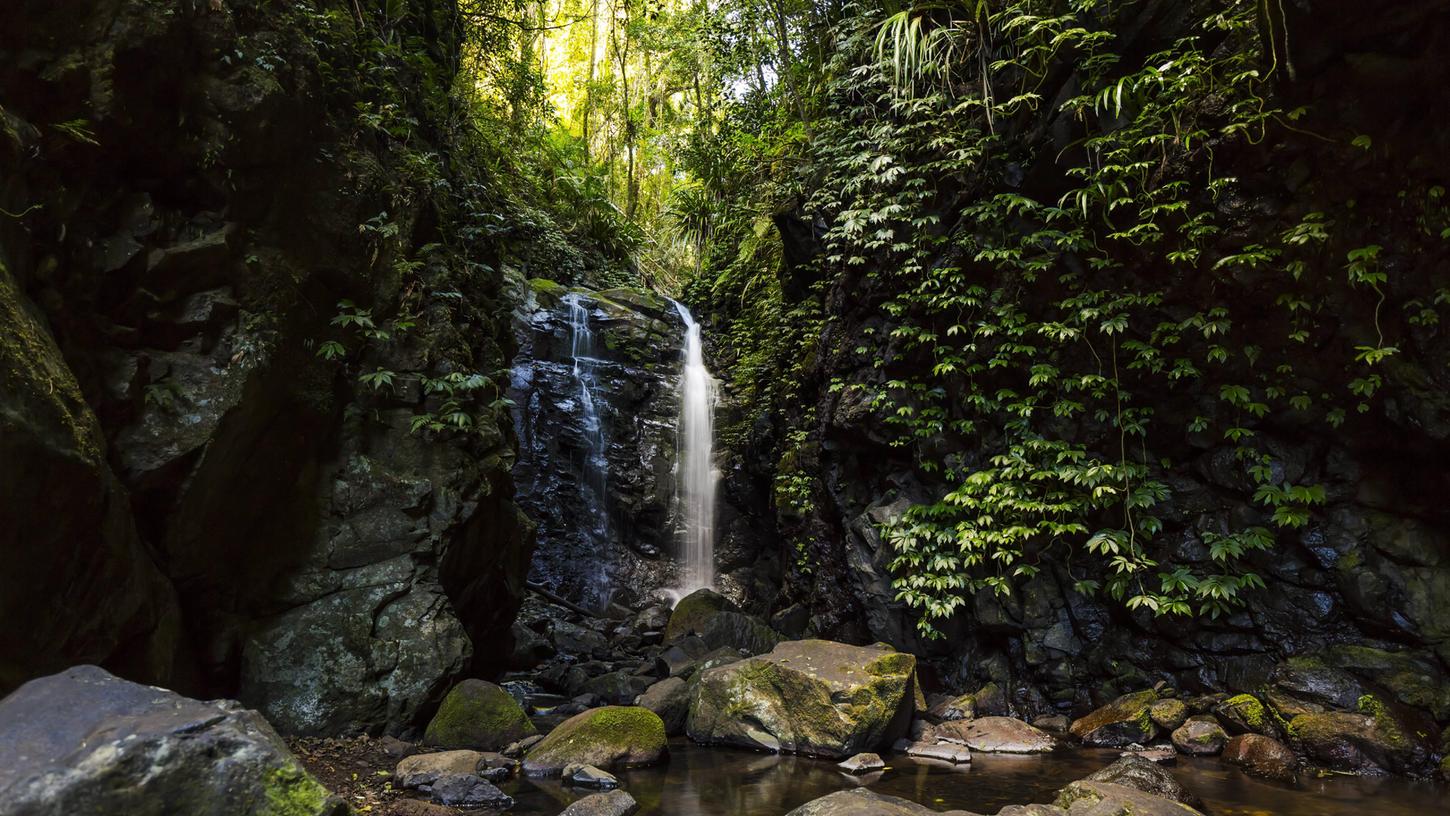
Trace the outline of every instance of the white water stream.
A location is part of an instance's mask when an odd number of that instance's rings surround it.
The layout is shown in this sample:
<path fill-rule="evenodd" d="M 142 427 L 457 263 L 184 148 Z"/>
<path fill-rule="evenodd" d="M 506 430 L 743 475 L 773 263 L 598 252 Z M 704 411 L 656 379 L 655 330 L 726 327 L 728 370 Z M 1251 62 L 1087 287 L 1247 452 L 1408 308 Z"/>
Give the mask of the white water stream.
<path fill-rule="evenodd" d="M 593 602 L 602 606 L 609 598 L 609 580 L 610 524 L 608 504 L 608 475 L 607 442 L 596 396 L 598 385 L 596 369 L 598 363 L 592 331 L 589 324 L 589 310 L 582 295 L 572 292 L 564 298 L 569 310 L 573 375 L 577 383 L 580 419 L 586 446 L 582 472 L 585 484 L 581 496 L 588 512 L 586 533 L 595 546 L 595 552 L 600 561 L 592 571 Z"/>
<path fill-rule="evenodd" d="M 681 596 L 702 588 L 715 588 L 714 546 L 715 506 L 719 479 L 713 460 L 713 413 L 716 401 L 716 385 L 704 362 L 700 328 L 687 308 L 679 302 L 671 301 L 684 322 L 686 329 L 682 352 L 684 367 L 681 385 L 681 408 L 677 425 L 676 489 L 683 520 L 683 540 L 678 590 Z"/>

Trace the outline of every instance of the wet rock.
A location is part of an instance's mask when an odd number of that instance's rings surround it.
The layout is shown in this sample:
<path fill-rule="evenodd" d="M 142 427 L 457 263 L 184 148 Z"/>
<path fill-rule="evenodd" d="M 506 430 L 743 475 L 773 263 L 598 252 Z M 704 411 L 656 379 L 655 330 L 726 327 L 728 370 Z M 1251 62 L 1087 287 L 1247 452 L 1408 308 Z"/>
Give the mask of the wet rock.
<path fill-rule="evenodd" d="M 972 750 L 987 753 L 1003 753 L 1024 754 L 1052 752 L 1057 742 L 1048 734 L 1025 722 L 1013 718 L 992 716 L 944 723 L 933 729 L 933 735 L 937 740 L 946 739 L 958 740 Z"/>
<path fill-rule="evenodd" d="M 467 748 L 495 751 L 535 733 L 535 728 L 512 695 L 499 686 L 482 680 L 468 679 L 459 683 L 450 691 L 425 731 L 424 743 L 432 746 L 447 748 Z"/>
<path fill-rule="evenodd" d="M 785 638 L 755 618 L 738 612 L 720 611 L 709 618 L 701 635 L 702 640 L 712 649 L 729 648 L 752 656 L 767 653 Z"/>
<path fill-rule="evenodd" d="M 1153 689 L 1120 696 L 1112 702 L 1073 722 L 1069 729 L 1070 733 L 1087 745 L 1103 747 L 1125 747 L 1133 743 L 1147 743 L 1157 734 L 1157 728 L 1150 716 L 1150 708 L 1159 698 Z"/>
<path fill-rule="evenodd" d="M 1150 747 L 1131 747 L 1119 755 L 1126 757 L 1135 757 L 1161 765 L 1168 764 L 1176 764 L 1177 752 L 1172 746 L 1158 745 Z"/>
<path fill-rule="evenodd" d="M 543 739 L 543 735 L 536 734 L 521 740 L 510 744 L 503 749 L 500 753 L 508 758 L 517 759 L 523 756 L 526 752 Z"/>
<path fill-rule="evenodd" d="M 810 615 L 808 608 L 800 604 L 793 604 L 774 613 L 770 619 L 770 627 L 791 639 L 799 639 L 805 636 L 808 628 Z"/>
<path fill-rule="evenodd" d="M 639 810 L 638 803 L 627 792 L 615 790 L 605 793 L 597 793 L 582 798 L 572 803 L 561 812 L 560 816 L 631 816 Z"/>
<path fill-rule="evenodd" d="M 828 641 L 810 640 L 784 642 L 765 655 L 702 671 L 692 698 L 686 731 L 695 741 L 840 758 L 888 744 L 906 731 L 915 705 L 915 657 L 877 647 L 857 647 Z"/>
<path fill-rule="evenodd" d="M 1293 697 L 1335 709 L 1352 709 L 1365 691 L 1358 680 L 1349 672 L 1327 665 L 1317 657 L 1300 656 L 1291 658 L 1277 666 L 1271 676 L 1271 684 Z"/>
<path fill-rule="evenodd" d="M 1228 738 L 1227 734 L 1216 722 L 1200 719 L 1191 719 L 1172 732 L 1171 739 L 1176 749 L 1185 754 L 1192 756 L 1214 755 L 1222 751 Z"/>
<path fill-rule="evenodd" d="M 71 816 L 84 813 L 129 814 L 254 813 L 258 803 L 284 799 L 297 816 L 342 816 L 348 809 L 302 769 L 278 735 L 260 715 L 228 701 L 200 702 L 160 689 L 121 680 L 96 667 L 81 666 L 27 683 L 0 703 L 0 811 L 31 816 Z"/>
<path fill-rule="evenodd" d="M 687 677 L 694 671 L 698 660 L 711 650 L 699 637 L 691 636 L 679 639 L 662 651 L 656 659 L 656 674 L 660 677 Z"/>
<path fill-rule="evenodd" d="M 1110 765 L 1088 776 L 1082 781 L 1113 784 L 1126 787 L 1192 807 L 1202 807 L 1202 802 L 1179 783 L 1172 773 L 1163 768 L 1160 764 L 1135 754 L 1122 757 Z"/>
<path fill-rule="evenodd" d="M 571 764 L 587 764 L 602 768 L 635 767 L 655 764 L 663 759 L 667 751 L 664 725 L 658 716 L 646 709 L 638 707 L 609 706 L 580 713 L 562 723 L 524 754 L 523 771 L 528 776 L 557 776 Z"/>
<path fill-rule="evenodd" d="M 1040 716 L 1033 719 L 1031 724 L 1040 729 L 1053 733 L 1060 733 L 1065 732 L 1069 729 L 1071 721 L 1066 715 L 1057 714 Z"/>
<path fill-rule="evenodd" d="M 786 816 L 938 816 L 939 812 L 906 799 L 874 793 L 864 788 L 836 792 L 811 801 L 789 812 Z M 939 816 L 970 816 L 964 811 L 948 811 Z"/>
<path fill-rule="evenodd" d="M 635 701 L 651 684 L 651 679 L 636 675 L 628 671 L 621 670 L 604 674 L 586 682 L 583 687 L 586 692 L 597 696 L 602 703 L 613 705 L 632 705 Z"/>
<path fill-rule="evenodd" d="M 656 604 L 645 608 L 635 615 L 632 624 L 634 629 L 639 632 L 662 631 L 667 628 L 671 615 L 671 609 L 662 605 Z"/>
<path fill-rule="evenodd" d="M 1387 773 L 1413 774 L 1426 772 L 1429 758 L 1428 749 L 1417 736 L 1407 732 L 1387 710 L 1380 709 L 1374 713 L 1331 712 L 1300 715 L 1291 721 L 1287 730 L 1291 741 L 1312 761 L 1332 770 L 1371 775 Z"/>
<path fill-rule="evenodd" d="M 1240 734 L 1228 740 L 1223 750 L 1223 760 L 1239 767 L 1247 773 L 1261 778 L 1290 783 L 1296 780 L 1299 758 L 1286 746 L 1273 738 L 1257 734 Z"/>
<path fill-rule="evenodd" d="M 849 774 L 857 775 L 875 772 L 885 768 L 885 763 L 878 754 L 867 752 L 855 755 L 839 763 L 837 767 Z"/>
<path fill-rule="evenodd" d="M 966 694 L 953 697 L 948 695 L 933 695 L 927 712 L 929 716 L 939 722 L 946 722 L 970 719 L 976 715 L 976 703 L 974 694 Z"/>
<path fill-rule="evenodd" d="M 1154 724 L 1164 731 L 1173 731 L 1183 724 L 1189 716 L 1188 706 L 1180 700 L 1170 698 L 1157 701 L 1149 708 L 1149 714 Z"/>
<path fill-rule="evenodd" d="M 1107 782 L 1079 781 L 1072 783 L 1059 792 L 1054 804 L 1058 807 L 1073 813 L 1098 814 L 1131 814 L 1135 816 L 1202 816 L 1202 812 L 1188 805 L 1141 791 L 1135 788 Z"/>
<path fill-rule="evenodd" d="M 560 653 L 580 658 L 603 657 L 609 655 L 609 641 L 604 635 L 592 629 L 563 621 L 555 623 L 552 634 L 554 645 Z"/>
<path fill-rule="evenodd" d="M 672 611 L 665 633 L 665 642 L 672 643 L 689 634 L 703 635 L 710 620 L 718 613 L 723 611 L 738 612 L 734 604 L 722 595 L 710 589 L 700 589 L 681 599 Z"/>
<path fill-rule="evenodd" d="M 650 686 L 639 697 L 635 704 L 652 711 L 658 715 L 664 724 L 667 736 L 683 734 L 689 709 L 690 696 L 688 684 L 682 678 L 672 677 L 660 681 Z"/>
<path fill-rule="evenodd" d="M 426 785 L 431 785 L 446 774 L 469 775 L 476 773 L 483 758 L 482 752 L 468 750 L 454 750 L 434 753 L 419 754 L 402 759 L 395 768 L 394 777 L 399 786 L 405 788 L 415 788 Z"/>
<path fill-rule="evenodd" d="M 436 803 L 451 807 L 474 808 L 484 807 L 499 810 L 505 810 L 513 806 L 514 800 L 490 782 L 475 774 L 447 774 L 440 777 L 429 786 L 419 790 L 425 790 Z"/>
<path fill-rule="evenodd" d="M 938 760 L 958 764 L 965 764 L 971 762 L 971 752 L 964 746 L 956 743 L 931 741 L 915 741 L 904 739 L 895 742 L 892 746 L 893 752 L 905 754 L 910 757 Z"/>
<path fill-rule="evenodd" d="M 1278 728 L 1269 711 L 1256 696 L 1248 694 L 1240 694 L 1225 700 L 1213 709 L 1214 714 L 1230 734 L 1254 733 L 1268 735 L 1278 734 Z"/>
<path fill-rule="evenodd" d="M 988 683 L 972 695 L 975 716 L 996 716 L 1001 717 L 1008 716 L 1011 712 L 1005 692 L 997 683 Z"/>
<path fill-rule="evenodd" d="M 614 776 L 594 766 L 585 764 L 571 764 L 563 769 L 561 776 L 563 784 L 604 790 L 612 790 L 619 787 L 619 780 Z"/>

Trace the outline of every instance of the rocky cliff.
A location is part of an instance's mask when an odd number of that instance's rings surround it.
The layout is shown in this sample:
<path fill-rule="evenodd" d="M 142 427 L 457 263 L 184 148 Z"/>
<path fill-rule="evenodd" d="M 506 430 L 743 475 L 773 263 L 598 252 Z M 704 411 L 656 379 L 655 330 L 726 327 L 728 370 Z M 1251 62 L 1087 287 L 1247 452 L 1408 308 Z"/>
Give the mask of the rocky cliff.
<path fill-rule="evenodd" d="M 405 729 L 465 670 L 486 671 L 507 645 L 531 550 L 530 527 L 511 499 L 512 436 L 498 393 L 511 339 L 493 264 L 501 249 L 483 231 L 463 228 L 495 204 L 460 164 L 448 116 L 461 36 L 452 2 L 399 3 L 400 15 L 360 17 L 353 4 L 120 0 L 91 3 L 26 1 L 0 9 L 0 552 L 8 566 L 0 576 L 0 694 L 28 678 L 85 661 L 195 694 L 241 696 L 285 732 Z"/>
<path fill-rule="evenodd" d="M 753 428 L 755 473 L 777 485 L 775 508 L 781 541 L 796 542 L 800 561 L 779 604 L 799 602 L 812 610 L 812 630 L 861 643 L 884 640 L 927 657 L 948 686 L 994 680 L 1026 711 L 1086 706 L 1118 691 L 1164 681 L 1191 690 L 1254 689 L 1289 655 L 1332 664 L 1405 702 L 1450 718 L 1444 689 L 1450 663 L 1450 521 L 1443 461 L 1450 451 L 1443 131 L 1420 124 L 1450 114 L 1445 71 L 1428 56 L 1446 29 L 1445 3 L 1400 3 L 1382 8 L 1329 2 L 1284 3 L 1265 21 L 1283 40 L 1270 38 L 1251 63 L 1272 72 L 1266 104 L 1287 114 L 1262 139 L 1242 142 L 1208 128 L 1212 171 L 1192 177 L 1189 207 L 1203 207 L 1226 231 L 1208 244 L 1205 264 L 1185 271 L 1144 240 L 1141 249 L 1124 243 L 1088 268 L 1092 247 L 1064 248 L 1067 235 L 1021 249 L 1049 248 L 1040 280 L 972 242 L 999 227 L 1022 237 L 1034 230 L 1024 209 L 991 216 L 1001 200 L 1061 202 L 1076 186 L 1084 141 L 1133 127 L 1146 101 L 1123 90 L 1142 59 L 1193 35 L 1190 24 L 1210 4 L 1131 3 L 1088 24 L 1106 30 L 1122 63 L 1116 111 L 1086 103 L 1087 111 L 1068 102 L 1086 91 L 1088 68 L 1071 52 L 1042 69 L 1039 100 L 995 122 L 996 134 L 978 172 L 930 189 L 938 250 L 911 261 L 917 272 L 907 285 L 894 269 L 860 257 L 845 265 L 825 247 L 831 213 L 798 206 L 778 216 L 784 255 L 780 285 L 790 305 L 819 310 L 823 328 L 783 361 L 804 371 L 800 400 L 770 409 Z M 887 527 L 913 504 L 931 504 L 961 485 L 928 465 L 943 461 L 959 474 L 986 469 L 1013 417 L 1005 408 L 989 425 L 967 400 L 1010 402 L 1032 392 L 1027 362 L 997 367 L 1042 341 L 1037 333 L 998 340 L 978 327 L 1070 319 L 1055 310 L 1075 281 L 1163 294 L 1140 313 L 1123 306 L 1104 305 L 1103 320 L 1117 307 L 1134 316 L 1113 355 L 1220 304 L 1234 327 L 1220 372 L 1207 337 L 1186 337 L 1168 356 L 1206 355 L 1211 375 L 1171 386 L 1148 373 L 1153 365 L 1109 355 L 1111 326 L 1098 349 L 1082 345 L 1039 360 L 1061 370 L 1111 376 L 1153 406 L 1140 457 L 1167 490 L 1151 514 L 1163 524 L 1149 554 L 1161 564 L 1211 566 L 1210 542 L 1229 532 L 1272 523 L 1260 485 L 1314 484 L 1324 489 L 1302 526 L 1284 525 L 1271 548 L 1247 559 L 1266 584 L 1230 615 L 1154 616 L 1077 590 L 1083 580 L 1109 580 L 1089 558 L 1027 547 L 1031 577 L 1019 577 L 1008 595 L 981 588 L 941 625 L 945 638 L 917 639 L 917 613 L 898 600 Z M 1257 267 L 1237 255 L 1246 246 L 1278 246 L 1281 234 L 1321 217 L 1337 225 L 1324 251 L 1301 262 Z M 1095 423 L 1091 416 L 1041 421 L 1038 438 L 1060 439 L 1115 461 L 1122 437 L 1110 404 Z M 1314 398 L 1345 400 L 1350 414 L 1326 424 L 1277 393 L 1263 373 L 1277 367 Z M 1240 426 L 1233 439 L 1252 434 L 1273 472 L 1259 479 L 1234 440 L 1193 429 L 1199 421 Z M 1269 383 L 1254 388 L 1287 404 L 1253 415 L 1224 404 L 1231 382 Z M 1313 316 L 1286 330 L 1282 292 L 1303 273 Z M 1180 140 L 1147 165 L 1159 184 L 1194 166 Z M 890 412 L 939 411 L 940 430 L 918 442 Z M 1395 345 L 1394 360 L 1366 380 L 1353 348 Z M 1383 289 L 1354 285 L 1357 260 L 1368 250 L 1386 274 Z M 903 304 L 912 287 L 951 306 L 927 316 Z M 1222 114 L 1230 91 L 1187 114 L 1200 124 Z M 932 282 L 962 268 L 976 293 Z M 1244 46 L 1232 38 L 1213 39 L 1208 52 L 1220 57 Z M 1214 178 L 1233 180 L 1232 194 L 1210 194 Z M 881 207 L 864 193 L 838 207 Z"/>

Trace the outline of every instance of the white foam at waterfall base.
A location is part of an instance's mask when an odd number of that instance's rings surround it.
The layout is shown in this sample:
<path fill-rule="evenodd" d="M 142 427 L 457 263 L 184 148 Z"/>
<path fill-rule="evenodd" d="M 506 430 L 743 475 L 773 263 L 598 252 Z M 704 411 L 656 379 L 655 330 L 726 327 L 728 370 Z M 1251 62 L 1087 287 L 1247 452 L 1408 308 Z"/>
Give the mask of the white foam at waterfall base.
<path fill-rule="evenodd" d="M 715 507 L 719 475 L 713 463 L 713 415 L 716 399 L 716 385 L 704 362 L 700 327 L 684 304 L 671 300 L 685 325 L 684 345 L 682 351 L 681 406 L 677 424 L 676 492 L 683 523 L 678 582 L 672 593 L 681 597 L 698 589 L 715 587 L 714 545 Z"/>

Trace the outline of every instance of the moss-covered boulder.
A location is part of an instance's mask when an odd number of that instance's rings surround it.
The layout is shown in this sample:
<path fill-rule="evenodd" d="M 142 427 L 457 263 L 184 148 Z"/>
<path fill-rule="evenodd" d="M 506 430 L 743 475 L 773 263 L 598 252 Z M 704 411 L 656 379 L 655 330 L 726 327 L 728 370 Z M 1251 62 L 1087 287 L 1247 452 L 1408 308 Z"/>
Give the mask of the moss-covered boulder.
<path fill-rule="evenodd" d="M 656 764 L 667 755 L 667 740 L 665 727 L 659 716 L 643 707 L 607 706 L 583 712 L 563 722 L 532 747 L 524 757 L 523 770 L 526 775 L 538 777 L 558 776 L 570 764 L 584 764 L 602 768 L 635 767 Z"/>
<path fill-rule="evenodd" d="M 1426 736 L 1407 728 L 1383 702 L 1372 695 L 1361 698 L 1359 712 L 1331 712 L 1304 714 L 1293 718 L 1287 729 L 1290 741 L 1314 763 L 1333 770 L 1370 775 L 1386 773 L 1419 774 L 1429 772 L 1431 753 Z"/>
<path fill-rule="evenodd" d="M 1192 807 L 1201 809 L 1204 805 L 1200 798 L 1182 785 L 1172 773 L 1158 763 L 1135 753 L 1129 753 L 1108 766 L 1084 778 L 1084 782 L 1108 783 L 1126 787 Z"/>
<path fill-rule="evenodd" d="M 880 646 L 861 647 L 821 640 L 783 642 L 770 653 L 701 672 L 691 702 L 687 732 L 694 741 L 835 758 L 843 758 L 889 744 L 905 733 L 915 707 L 915 657 Z"/>
<path fill-rule="evenodd" d="M 927 807 L 903 798 L 874 793 L 864 787 L 848 790 L 838 791 L 813 800 L 789 812 L 786 816 L 973 816 L 963 811 L 950 811 L 939 813 Z"/>
<path fill-rule="evenodd" d="M 1082 780 L 1070 784 L 1060 791 L 1054 805 L 1070 812 L 1125 814 L 1136 816 L 1202 816 L 1202 812 L 1185 804 L 1155 795 L 1121 784 Z"/>
<path fill-rule="evenodd" d="M 424 744 L 444 748 L 464 748 L 489 751 L 497 751 L 512 743 L 536 733 L 536 729 L 516 700 L 500 686 L 477 679 L 468 679 L 459 683 L 450 691 L 425 731 Z"/>
<path fill-rule="evenodd" d="M 1150 718 L 1161 730 L 1170 732 L 1178 728 L 1187 720 L 1189 713 L 1187 705 L 1180 700 L 1169 698 L 1160 700 L 1152 704 L 1149 710 Z"/>
<path fill-rule="evenodd" d="M 1110 703 L 1073 722 L 1069 729 L 1070 733 L 1087 745 L 1105 747 L 1124 747 L 1132 743 L 1146 743 L 1157 734 L 1158 729 L 1151 717 L 1151 708 L 1160 697 L 1152 689 L 1120 696 Z"/>
<path fill-rule="evenodd" d="M 686 596 L 677 603 L 671 614 L 665 633 L 665 642 L 672 642 L 691 634 L 703 635 L 711 619 L 718 613 L 724 611 L 737 611 L 733 603 L 722 595 L 710 589 L 700 589 Z"/>
<path fill-rule="evenodd" d="M 1257 697 L 1251 694 L 1240 694 L 1229 698 L 1214 707 L 1213 713 L 1229 733 L 1233 735 L 1251 733 L 1277 737 L 1283 733 L 1273 712 Z"/>

